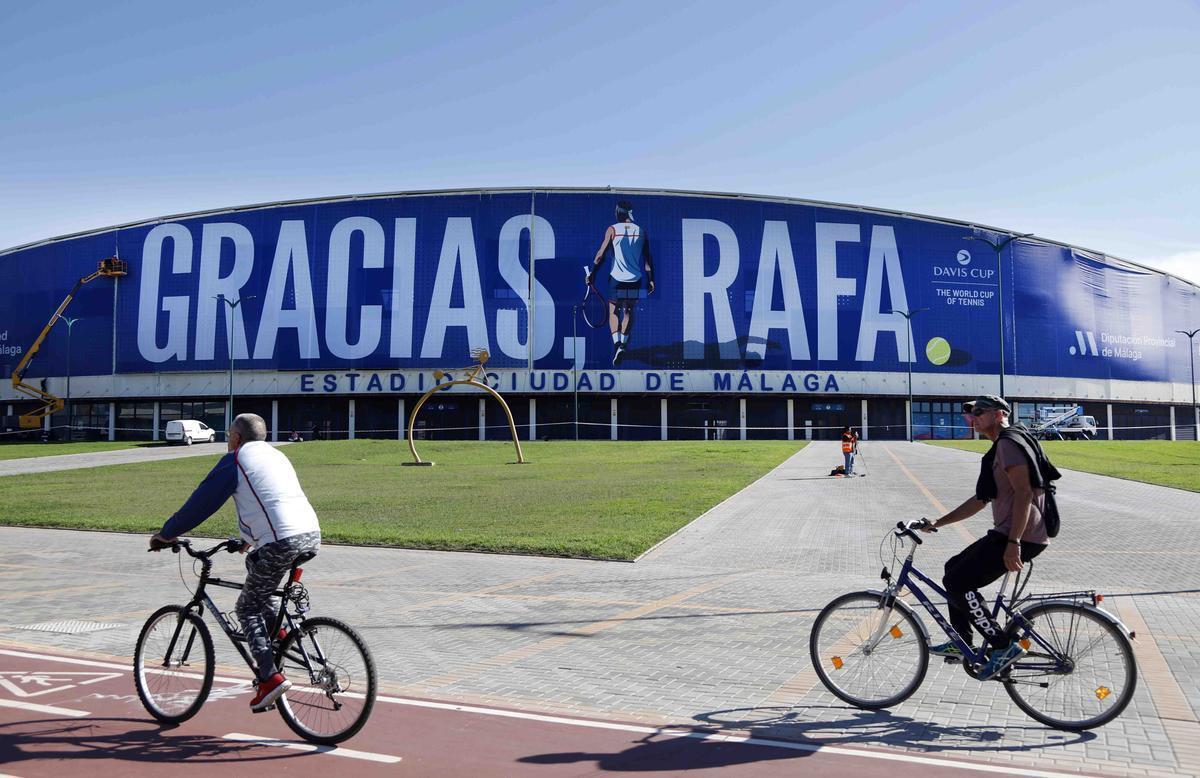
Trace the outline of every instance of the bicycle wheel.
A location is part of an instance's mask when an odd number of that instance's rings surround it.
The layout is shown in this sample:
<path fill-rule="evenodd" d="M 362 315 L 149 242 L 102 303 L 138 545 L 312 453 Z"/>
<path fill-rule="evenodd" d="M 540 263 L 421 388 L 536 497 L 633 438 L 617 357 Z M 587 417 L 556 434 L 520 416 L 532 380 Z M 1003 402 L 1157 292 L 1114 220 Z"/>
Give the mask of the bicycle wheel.
<path fill-rule="evenodd" d="M 828 690 L 847 703 L 861 708 L 878 709 L 895 705 L 911 696 L 921 684 L 928 669 L 927 647 L 923 631 L 912 614 L 898 605 L 885 610 L 882 595 L 866 592 L 845 594 L 829 603 L 816 618 L 810 635 L 810 657 L 817 675 Z"/>
<path fill-rule="evenodd" d="M 214 649 L 210 633 L 201 618 L 180 605 L 169 605 L 161 608 L 151 615 L 144 625 L 137 640 L 134 661 L 134 677 L 138 695 L 147 711 L 157 720 L 166 723 L 180 723 L 192 717 L 198 712 L 211 690 L 214 672 Z"/>
<path fill-rule="evenodd" d="M 358 732 L 368 719 L 376 698 L 376 675 L 373 659 L 363 640 L 351 627 L 336 619 L 317 617 L 308 620 L 288 634 L 281 648 L 279 668 L 294 684 L 279 702 L 278 709 L 285 722 L 296 734 L 313 743 L 332 745 L 344 741 Z"/>
<path fill-rule="evenodd" d="M 1029 653 L 1013 664 L 1003 679 L 1006 691 L 1018 707 L 1034 719 L 1053 728 L 1076 731 L 1101 726 L 1119 715 L 1132 699 L 1137 684 L 1137 669 L 1131 643 L 1118 627 L 1093 608 L 1069 603 L 1043 603 L 1021 611 L 1033 631 L 1009 627 L 1013 638 L 1031 637 Z"/>

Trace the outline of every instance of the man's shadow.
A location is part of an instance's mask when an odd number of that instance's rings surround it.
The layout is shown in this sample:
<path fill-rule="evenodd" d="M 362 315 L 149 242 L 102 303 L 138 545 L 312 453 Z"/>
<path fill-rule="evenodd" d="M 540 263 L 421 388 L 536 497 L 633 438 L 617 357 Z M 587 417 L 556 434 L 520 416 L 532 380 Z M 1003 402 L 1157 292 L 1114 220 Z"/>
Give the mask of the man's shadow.
<path fill-rule="evenodd" d="M 1042 726 L 1005 727 L 944 725 L 885 712 L 832 707 L 766 707 L 714 711 L 695 715 L 693 724 L 651 732 L 630 747 L 612 752 L 565 752 L 530 755 L 517 760 L 529 764 L 560 764 L 594 762 L 597 769 L 612 771 L 673 771 L 731 766 L 769 760 L 798 759 L 812 756 L 826 746 L 866 745 L 899 747 L 929 753 L 966 752 L 1024 752 L 1091 741 L 1097 736 L 1092 732 L 1056 732 L 1038 744 L 1012 743 L 1013 733 Z M 724 739 L 734 734 L 751 739 L 741 742 Z M 805 720 L 806 715 L 819 714 L 823 720 Z"/>
<path fill-rule="evenodd" d="M 251 760 L 259 761 L 295 758 L 303 753 L 282 753 L 277 749 L 266 749 L 252 743 L 229 741 L 213 736 L 170 733 L 176 726 L 162 725 L 142 719 L 90 717 L 86 719 L 52 719 L 41 721 L 8 722 L 0 725 L 0 764 L 11 766 L 21 761 L 72 760 L 111 760 L 145 763 L 174 763 L 241 764 Z"/>

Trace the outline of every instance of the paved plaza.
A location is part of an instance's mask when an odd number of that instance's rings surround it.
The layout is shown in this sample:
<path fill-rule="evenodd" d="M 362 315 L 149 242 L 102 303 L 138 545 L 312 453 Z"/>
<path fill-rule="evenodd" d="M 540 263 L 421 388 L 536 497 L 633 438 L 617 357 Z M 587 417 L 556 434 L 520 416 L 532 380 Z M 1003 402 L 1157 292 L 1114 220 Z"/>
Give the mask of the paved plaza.
<path fill-rule="evenodd" d="M 1139 688 L 1125 715 L 1103 728 L 1079 734 L 1050 730 L 1020 713 L 997 683 L 980 684 L 956 667 L 933 661 L 923 686 L 913 697 L 890 711 L 868 712 L 846 706 L 819 686 L 808 659 L 808 629 L 820 608 L 839 593 L 878 586 L 880 542 L 895 521 L 936 515 L 972 494 L 979 455 L 920 444 L 864 442 L 859 479 L 825 476 L 842 457 L 835 443 L 814 443 L 631 564 L 531 557 L 326 546 L 305 574 L 317 613 L 335 615 L 357 626 L 373 649 L 386 694 L 654 726 L 705 728 L 781 740 L 887 750 L 1037 770 L 1125 776 L 1200 774 L 1200 576 L 1197 571 L 1200 494 L 1068 471 L 1059 486 L 1063 533 L 1037 563 L 1033 590 L 1095 588 L 1106 594 L 1104 605 L 1138 633 Z M 145 538 L 132 535 L 0 528 L 0 646 L 50 648 L 128 658 L 143 619 L 160 605 L 188 598 L 177 569 L 182 556 L 145 554 Z M 929 537 L 916 559 L 930 573 L 991 525 L 982 515 Z M 37 627 L 68 620 L 94 623 L 75 634 Z M 241 557 L 221 555 L 217 574 L 239 576 Z M 218 661 L 233 668 L 239 663 L 230 645 L 217 640 Z M 193 484 L 179 484 L 181 503 Z"/>

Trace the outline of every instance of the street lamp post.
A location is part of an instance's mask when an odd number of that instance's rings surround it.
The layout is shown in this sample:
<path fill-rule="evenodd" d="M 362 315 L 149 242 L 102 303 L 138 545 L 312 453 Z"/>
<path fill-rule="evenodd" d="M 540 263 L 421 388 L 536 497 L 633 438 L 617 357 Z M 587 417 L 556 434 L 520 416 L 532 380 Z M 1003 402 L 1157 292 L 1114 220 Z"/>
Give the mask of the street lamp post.
<path fill-rule="evenodd" d="M 213 298 L 230 306 L 230 316 L 227 328 L 227 337 L 229 360 L 229 394 L 226 424 L 226 431 L 231 426 L 233 418 L 234 372 L 233 313 L 241 303 L 256 298 L 252 295 L 241 297 L 233 301 L 221 294 Z"/>
<path fill-rule="evenodd" d="M 1200 329 L 1195 329 L 1190 331 L 1178 330 L 1176 332 L 1184 335 L 1189 338 L 1189 356 L 1191 368 L 1192 399 L 1193 413 L 1193 439 L 1200 442 L 1200 412 L 1197 407 L 1196 383 L 1195 368 L 1195 346 L 1194 339 L 1199 332 L 1200 334 Z"/>
<path fill-rule="evenodd" d="M 578 304 L 572 306 L 572 328 L 573 394 L 574 416 L 574 437 L 577 442 L 579 439 L 578 396 L 578 368 L 579 360 L 577 351 L 579 347 L 577 332 Z"/>
<path fill-rule="evenodd" d="M 919 308 L 914 310 L 904 311 L 892 309 L 889 313 L 901 315 L 905 318 L 907 335 L 906 348 L 906 360 L 908 367 L 908 398 L 907 419 L 908 441 L 912 442 L 914 437 L 912 419 L 913 404 L 912 383 L 912 344 L 911 321 L 912 317 L 921 312 L 929 310 L 928 308 Z"/>
<path fill-rule="evenodd" d="M 1033 237 L 1033 233 L 1010 235 L 1004 240 L 998 243 L 979 236 L 965 236 L 965 240 L 974 240 L 984 242 L 993 249 L 996 255 L 997 275 L 997 301 L 999 324 L 999 394 L 1000 398 L 1005 398 L 1004 379 L 1005 370 L 1004 361 L 1004 335 L 1003 288 L 1001 254 L 1004 248 L 1014 241 L 1026 238 Z"/>
<path fill-rule="evenodd" d="M 67 396 L 66 400 L 67 406 L 68 422 L 67 441 L 73 441 L 73 408 L 71 390 L 72 364 L 72 346 L 71 348 L 73 326 L 79 319 L 78 317 L 74 318 L 70 318 L 59 315 L 57 316 L 67 325 L 68 331 L 67 358 L 67 377 L 66 392 Z"/>

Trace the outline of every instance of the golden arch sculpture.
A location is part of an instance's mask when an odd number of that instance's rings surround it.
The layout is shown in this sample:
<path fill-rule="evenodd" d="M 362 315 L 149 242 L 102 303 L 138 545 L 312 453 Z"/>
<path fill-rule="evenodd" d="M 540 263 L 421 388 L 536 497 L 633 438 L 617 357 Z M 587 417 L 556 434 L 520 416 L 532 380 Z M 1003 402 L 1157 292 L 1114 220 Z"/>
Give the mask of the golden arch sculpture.
<path fill-rule="evenodd" d="M 415 446 L 414 433 L 415 422 L 422 407 L 432 395 L 456 385 L 464 385 L 479 388 L 495 397 L 503 409 L 506 416 L 517 456 L 517 464 L 526 464 L 520 444 L 511 410 L 499 392 L 478 379 L 491 354 L 485 349 L 475 349 L 470 353 L 476 364 L 470 368 L 470 372 L 466 378 L 446 382 L 435 386 L 421 396 L 410 415 L 408 426 L 408 443 L 414 461 L 401 463 L 405 465 L 432 466 L 433 462 L 421 460 Z M 434 374 L 435 379 L 440 379 L 446 375 L 445 371 L 435 369 Z"/>

